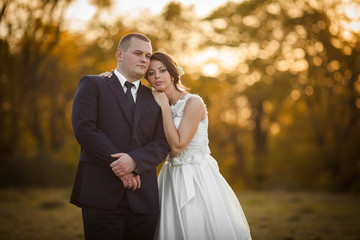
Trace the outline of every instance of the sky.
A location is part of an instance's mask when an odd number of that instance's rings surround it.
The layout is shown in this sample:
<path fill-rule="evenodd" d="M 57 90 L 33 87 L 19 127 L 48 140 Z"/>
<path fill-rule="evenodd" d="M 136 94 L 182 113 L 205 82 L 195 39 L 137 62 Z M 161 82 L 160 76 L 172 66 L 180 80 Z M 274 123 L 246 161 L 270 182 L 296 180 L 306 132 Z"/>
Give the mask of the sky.
<path fill-rule="evenodd" d="M 161 12 L 164 6 L 174 0 L 115 0 L 115 6 L 113 7 L 113 11 L 108 16 L 121 15 L 132 16 L 136 17 L 136 13 L 140 10 L 146 9 L 150 10 L 151 13 L 156 14 Z M 89 0 L 75 0 L 71 5 L 68 10 L 66 16 L 67 19 L 71 19 L 71 27 L 76 29 L 81 27 L 85 22 L 91 18 L 96 11 L 95 7 L 89 4 Z M 181 4 L 187 6 L 194 5 L 195 13 L 199 16 L 205 16 L 213 10 L 229 1 L 230 0 L 182 0 L 174 2 L 181 2 Z M 240 0 L 231 0 L 234 2 L 240 2 Z"/>

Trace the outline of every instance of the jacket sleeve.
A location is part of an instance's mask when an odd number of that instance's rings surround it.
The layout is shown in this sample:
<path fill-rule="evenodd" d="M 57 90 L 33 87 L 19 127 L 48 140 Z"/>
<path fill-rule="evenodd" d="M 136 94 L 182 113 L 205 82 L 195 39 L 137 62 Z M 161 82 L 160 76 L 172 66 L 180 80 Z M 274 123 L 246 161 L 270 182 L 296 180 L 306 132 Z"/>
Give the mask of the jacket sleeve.
<path fill-rule="evenodd" d="M 170 148 L 166 140 L 165 134 L 163 129 L 163 125 L 162 121 L 161 112 L 159 114 L 154 133 L 153 140 L 141 147 L 131 150 L 128 154 L 133 158 L 136 163 L 139 173 L 147 170 L 152 169 L 157 166 L 164 161 L 167 155 L 170 150 Z"/>
<path fill-rule="evenodd" d="M 72 119 L 73 131 L 78 142 L 83 149 L 92 156 L 92 160 L 102 164 L 109 164 L 115 160 L 111 157 L 111 153 L 119 152 L 119 150 L 101 130 L 97 128 L 97 116 L 98 96 L 99 92 L 96 83 L 95 76 L 83 76 L 80 81 L 73 100 Z"/>

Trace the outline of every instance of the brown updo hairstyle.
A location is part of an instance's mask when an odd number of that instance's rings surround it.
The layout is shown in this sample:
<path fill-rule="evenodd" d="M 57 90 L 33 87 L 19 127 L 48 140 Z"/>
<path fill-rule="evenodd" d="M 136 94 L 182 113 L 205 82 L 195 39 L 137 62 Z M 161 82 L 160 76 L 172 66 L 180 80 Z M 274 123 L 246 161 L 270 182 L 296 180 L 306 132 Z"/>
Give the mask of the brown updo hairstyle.
<path fill-rule="evenodd" d="M 177 63 L 168 55 L 164 53 L 160 52 L 156 52 L 151 55 L 150 61 L 155 60 L 157 60 L 163 63 L 170 75 L 174 80 L 173 83 L 175 87 L 178 91 L 186 91 L 190 90 L 189 88 L 183 85 L 182 84 L 180 78 L 180 74 L 179 72 Z M 145 79 L 148 80 L 148 71 L 145 75 Z"/>

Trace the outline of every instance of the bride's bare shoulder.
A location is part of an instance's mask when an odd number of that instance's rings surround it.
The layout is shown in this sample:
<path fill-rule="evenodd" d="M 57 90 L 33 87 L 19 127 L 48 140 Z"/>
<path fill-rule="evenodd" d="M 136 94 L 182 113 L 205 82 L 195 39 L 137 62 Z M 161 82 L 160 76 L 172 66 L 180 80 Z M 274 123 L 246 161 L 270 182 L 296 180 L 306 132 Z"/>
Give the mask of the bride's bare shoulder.
<path fill-rule="evenodd" d="M 203 100 L 199 95 L 193 94 L 192 94 L 187 101 L 184 108 L 184 111 L 188 110 L 186 109 L 199 110 L 197 111 L 205 110 L 205 104 Z"/>

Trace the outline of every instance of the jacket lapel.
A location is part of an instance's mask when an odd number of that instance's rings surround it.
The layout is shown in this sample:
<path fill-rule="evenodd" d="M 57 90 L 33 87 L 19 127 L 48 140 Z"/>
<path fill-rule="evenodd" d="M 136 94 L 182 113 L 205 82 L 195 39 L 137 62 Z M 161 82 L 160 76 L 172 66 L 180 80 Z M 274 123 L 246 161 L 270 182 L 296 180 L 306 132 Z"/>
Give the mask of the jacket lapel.
<path fill-rule="evenodd" d="M 130 125 L 132 125 L 132 120 L 131 111 L 128 103 L 123 89 L 121 85 L 119 80 L 114 73 L 113 73 L 112 77 L 106 81 L 107 83 L 110 87 L 120 107 L 127 119 Z"/>

